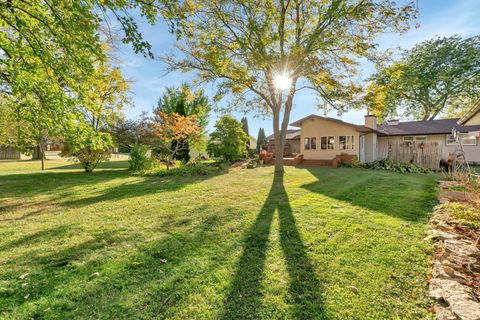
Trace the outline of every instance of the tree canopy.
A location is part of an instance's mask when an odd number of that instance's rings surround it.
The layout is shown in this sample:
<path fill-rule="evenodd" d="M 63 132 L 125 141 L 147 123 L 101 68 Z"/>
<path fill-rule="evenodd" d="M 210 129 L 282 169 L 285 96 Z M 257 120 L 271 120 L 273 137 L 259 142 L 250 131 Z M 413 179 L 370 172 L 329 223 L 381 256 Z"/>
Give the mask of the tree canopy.
<path fill-rule="evenodd" d="M 211 133 L 207 148 L 209 154 L 216 157 L 223 157 L 226 162 L 233 162 L 247 156 L 247 150 L 245 147 L 249 139 L 242 127 L 241 123 L 228 114 L 220 118 L 216 123 L 214 132 Z"/>
<path fill-rule="evenodd" d="M 144 40 L 138 29 L 137 21 L 128 13 L 135 9 L 149 22 L 154 23 L 160 14 L 168 18 L 175 1 L 107 0 L 92 0 L 70 1 L 53 0 L 37 1 L 10 0 L 0 2 L 0 91 L 3 102 L 0 108 L 0 113 L 9 113 L 8 117 L 13 116 L 17 123 L 17 136 L 14 143 L 23 149 L 41 142 L 45 136 L 70 135 L 66 130 L 78 130 L 77 122 L 82 120 L 83 115 L 77 106 L 84 106 L 100 97 L 91 97 L 92 92 L 100 94 L 99 81 L 106 80 L 103 74 L 98 72 L 101 65 L 108 62 L 108 46 L 114 37 L 110 24 L 110 19 L 116 19 L 119 23 L 122 42 L 132 45 L 135 52 L 142 53 L 148 57 L 153 57 L 150 44 Z M 92 86 L 97 87 L 94 92 Z M 82 125 L 85 130 L 90 129 Z"/>
<path fill-rule="evenodd" d="M 435 38 L 418 44 L 410 50 L 403 51 L 399 60 L 386 66 L 378 65 L 378 70 L 373 76 L 366 96 L 367 106 L 371 112 L 376 114 L 383 118 L 400 116 L 420 120 L 432 120 L 438 117 L 446 116 L 450 117 L 461 116 L 480 95 L 480 35 L 464 39 L 459 36 L 451 37 Z"/>
<path fill-rule="evenodd" d="M 177 158 L 177 155 L 187 148 L 190 142 L 194 143 L 201 138 L 201 128 L 198 124 L 198 120 L 196 115 L 190 115 L 184 116 L 177 113 L 168 114 L 161 111 L 156 111 L 155 116 L 151 124 L 153 130 L 153 134 L 158 137 L 161 144 L 161 156 L 165 158 L 168 171 L 171 161 Z"/>
<path fill-rule="evenodd" d="M 178 47 L 182 54 L 173 54 L 164 58 L 172 68 L 187 71 L 196 70 L 200 81 L 211 81 L 217 84 L 217 100 L 227 93 L 233 93 L 238 103 L 250 110 L 266 112 L 272 116 L 276 150 L 276 172 L 283 172 L 282 155 L 286 132 L 295 94 L 300 90 L 309 89 L 317 93 L 323 102 L 341 111 L 358 103 L 357 94 L 362 91 L 351 79 L 355 75 L 358 64 L 356 57 L 371 57 L 376 46 L 375 37 L 380 33 L 389 31 L 402 32 L 408 28 L 410 19 L 416 14 L 413 2 L 400 7 L 391 1 L 357 0 L 328 0 L 323 1 L 305 0 L 258 1 L 254 0 L 216 0 L 210 1 L 192 0 L 182 3 L 185 18 L 181 25 L 182 37 Z"/>
<path fill-rule="evenodd" d="M 205 135 L 205 131 L 208 124 L 211 108 L 211 107 L 208 97 L 205 95 L 203 90 L 199 90 L 193 91 L 188 84 L 184 83 L 179 87 L 169 87 L 158 100 L 157 105 L 154 111 L 156 113 L 161 112 L 167 114 L 177 114 L 184 117 L 195 116 L 196 124 L 200 129 L 202 135 Z M 176 141 L 172 141 L 173 144 L 182 144 L 182 148 L 175 154 L 175 157 L 186 162 L 190 161 L 190 146 L 188 142 Z M 195 141 L 198 146 L 203 139 L 196 139 Z"/>
<path fill-rule="evenodd" d="M 176 113 L 182 116 L 186 116 L 195 115 L 197 119 L 199 127 L 204 131 L 207 127 L 211 109 L 211 105 L 208 98 L 202 89 L 193 91 L 188 84 L 184 83 L 179 87 L 171 87 L 167 88 L 158 101 L 154 112 L 160 111 L 164 113 L 171 114 Z"/>

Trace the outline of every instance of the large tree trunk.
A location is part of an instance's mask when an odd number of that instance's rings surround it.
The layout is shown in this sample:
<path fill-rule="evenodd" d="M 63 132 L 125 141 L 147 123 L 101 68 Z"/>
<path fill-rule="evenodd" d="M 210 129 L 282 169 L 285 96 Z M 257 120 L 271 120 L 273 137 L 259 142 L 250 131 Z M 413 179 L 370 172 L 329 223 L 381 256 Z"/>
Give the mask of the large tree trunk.
<path fill-rule="evenodd" d="M 295 93 L 296 79 L 293 80 L 292 86 L 287 97 L 285 104 L 285 108 L 282 122 L 280 128 L 280 122 L 281 98 L 278 99 L 279 104 L 274 111 L 273 118 L 275 149 L 275 174 L 284 174 L 284 169 L 283 156 L 286 139 L 286 134 L 290 118 L 290 114 L 292 106 L 294 93 Z"/>
<path fill-rule="evenodd" d="M 273 119 L 273 130 L 274 134 L 275 154 L 275 168 L 274 170 L 275 174 L 283 174 L 284 172 L 283 159 L 283 146 L 281 142 L 282 141 L 281 136 L 282 133 L 279 127 L 280 108 L 281 107 L 277 106 L 275 112 L 274 110 Z"/>

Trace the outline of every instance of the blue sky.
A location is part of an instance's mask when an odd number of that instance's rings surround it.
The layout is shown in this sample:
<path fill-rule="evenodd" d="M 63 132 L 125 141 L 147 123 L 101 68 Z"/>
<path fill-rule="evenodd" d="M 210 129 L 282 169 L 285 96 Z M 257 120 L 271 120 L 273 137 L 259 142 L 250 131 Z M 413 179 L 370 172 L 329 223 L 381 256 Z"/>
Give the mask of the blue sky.
<path fill-rule="evenodd" d="M 399 47 L 406 49 L 411 47 L 417 43 L 431 38 L 437 35 L 446 36 L 457 34 L 464 36 L 469 36 L 480 33 L 480 0 L 418 0 L 420 11 L 419 21 L 420 27 L 416 29 L 412 29 L 404 35 L 390 34 L 384 34 L 377 39 L 381 50 Z M 166 87 L 179 85 L 183 82 L 190 82 L 194 79 L 191 74 L 173 73 L 166 74 L 164 64 L 158 60 L 149 60 L 140 55 L 134 53 L 128 45 L 119 45 L 119 50 L 116 55 L 120 58 L 120 65 L 123 73 L 126 78 L 133 81 L 131 95 L 134 105 L 125 111 L 128 118 L 136 118 L 144 111 L 150 112 L 153 106 L 164 91 Z M 172 50 L 176 38 L 168 32 L 168 28 L 162 22 L 154 26 L 141 22 L 140 27 L 146 39 L 152 44 L 154 53 L 159 56 Z M 291 122 L 313 113 L 323 115 L 323 110 L 319 110 L 316 106 L 317 97 L 312 93 L 306 91 L 297 93 L 294 103 L 294 108 L 291 115 Z M 249 122 L 250 134 L 256 138 L 259 127 L 264 127 L 267 135 L 272 133 L 272 123 L 270 118 L 262 119 L 257 118 L 252 114 L 246 114 Z M 363 124 L 364 110 L 352 110 L 339 116 L 334 112 L 327 113 L 329 117 L 341 118 L 345 121 L 359 124 Z M 361 75 L 364 79 L 374 70 L 373 65 L 363 62 Z M 207 85 L 203 88 L 209 96 L 213 95 L 214 89 L 211 85 Z M 209 129 L 211 129 L 218 115 L 212 113 Z M 244 114 L 234 113 L 239 120 Z M 221 101 L 220 106 L 225 105 L 227 101 Z"/>

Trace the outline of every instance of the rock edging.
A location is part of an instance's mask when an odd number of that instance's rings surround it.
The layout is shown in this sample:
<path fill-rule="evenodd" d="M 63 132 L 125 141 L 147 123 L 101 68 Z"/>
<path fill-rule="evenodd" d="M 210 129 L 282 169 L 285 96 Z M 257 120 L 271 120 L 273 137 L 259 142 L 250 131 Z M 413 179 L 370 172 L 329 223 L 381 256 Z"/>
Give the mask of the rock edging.
<path fill-rule="evenodd" d="M 455 227 L 450 221 L 448 213 L 436 211 L 431 220 L 433 229 L 429 231 L 426 239 L 433 239 L 435 242 L 434 249 L 435 254 L 432 265 L 432 277 L 429 283 L 429 296 L 436 301 L 434 308 L 436 320 L 480 320 L 480 304 L 477 290 L 480 283 L 480 252 L 477 242 L 456 231 Z M 445 198 L 440 194 L 439 198 L 444 204 Z M 442 191 L 446 190 L 445 184 L 441 184 Z"/>

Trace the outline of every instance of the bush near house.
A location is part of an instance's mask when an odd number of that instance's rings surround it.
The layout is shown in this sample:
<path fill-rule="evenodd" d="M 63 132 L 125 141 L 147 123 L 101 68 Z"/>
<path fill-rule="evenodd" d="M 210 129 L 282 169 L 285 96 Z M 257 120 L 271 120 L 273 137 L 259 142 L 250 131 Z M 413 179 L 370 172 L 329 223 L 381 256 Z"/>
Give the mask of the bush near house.
<path fill-rule="evenodd" d="M 397 162 L 387 159 L 383 160 L 378 160 L 368 163 L 363 164 L 358 161 L 353 161 L 349 163 L 343 162 L 339 165 L 342 167 L 353 168 L 362 168 L 374 170 L 384 170 L 401 173 L 428 173 L 432 172 L 430 169 L 424 168 L 417 165 L 413 163 L 403 163 Z"/>

